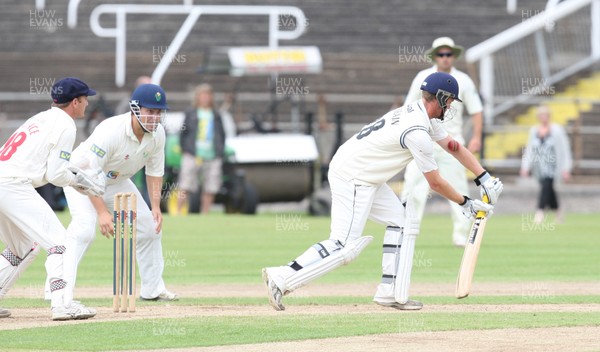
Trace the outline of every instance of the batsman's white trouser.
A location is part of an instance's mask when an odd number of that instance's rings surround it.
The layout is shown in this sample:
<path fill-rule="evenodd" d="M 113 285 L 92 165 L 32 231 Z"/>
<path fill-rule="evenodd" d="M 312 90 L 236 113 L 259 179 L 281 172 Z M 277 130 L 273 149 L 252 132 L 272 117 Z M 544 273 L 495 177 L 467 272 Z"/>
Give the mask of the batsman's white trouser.
<path fill-rule="evenodd" d="M 410 201 L 415 207 L 419 222 L 422 220 L 425 207 L 429 194 L 430 190 L 429 186 L 423 174 L 417 167 L 415 162 L 411 161 L 406 167 L 404 179 L 404 186 L 401 198 Z M 452 185 L 457 192 L 464 195 L 468 195 L 468 185 L 467 181 L 466 170 L 463 165 L 451 155 L 443 150 L 439 145 L 434 145 L 434 156 L 441 176 Z M 462 213 L 462 207 L 452 201 L 448 201 L 451 209 L 451 215 L 453 222 L 453 240 L 456 242 L 465 242 L 472 223 Z"/>
<path fill-rule="evenodd" d="M 367 219 L 389 226 L 401 227 L 403 207 L 399 199 L 387 184 L 376 186 L 358 184 L 354 182 L 343 180 L 330 171 L 329 179 L 332 195 L 331 230 L 329 239 L 321 242 L 311 247 L 287 266 L 275 268 L 269 268 L 269 272 L 282 292 L 288 293 L 322 275 L 348 262 L 348 258 L 355 259 L 365 246 L 372 240 L 369 236 L 361 238 Z M 346 255 L 346 259 L 340 259 L 345 255 L 341 251 L 350 246 L 348 250 L 353 255 Z M 324 265 L 319 262 L 328 260 L 338 265 Z"/>
<path fill-rule="evenodd" d="M 162 232 L 156 234 L 155 229 L 155 224 L 150 210 L 132 181 L 126 180 L 117 184 L 107 185 L 103 199 L 107 209 L 112 216 L 114 200 L 114 195 L 118 193 L 135 193 L 137 197 L 137 246 L 136 255 L 141 282 L 141 297 L 148 298 L 155 298 L 166 289 L 162 277 L 164 266 L 164 260 L 162 252 Z M 74 248 L 74 257 L 67 256 L 69 262 L 65 264 L 65 275 L 68 284 L 74 288 L 76 280 L 77 268 L 83 256 L 94 239 L 96 233 L 97 213 L 88 197 L 81 194 L 72 188 L 68 187 L 64 189 L 72 219 L 67 229 L 67 248 Z M 107 270 L 106 275 L 107 279 L 111 276 Z"/>
<path fill-rule="evenodd" d="M 9 179 L 0 179 L 0 239 L 17 258 L 13 258 L 5 252 L 10 258 L 0 257 L 0 281 L 7 284 L 2 290 L 8 290 L 19 276 L 35 257 L 37 252 L 31 250 L 36 243 L 48 253 L 45 265 L 50 284 L 51 307 L 59 307 L 71 302 L 64 300 L 66 285 L 63 274 L 63 253 L 65 253 L 65 229 L 54 212 L 47 203 L 37 192 L 28 180 L 11 178 Z"/>
<path fill-rule="evenodd" d="M 338 178 L 335 174 L 330 174 L 329 179 L 332 194 L 331 225 L 330 239 L 340 241 L 343 245 L 348 241 L 352 241 L 356 240 L 361 236 L 368 219 L 387 226 L 393 226 L 398 227 L 402 226 L 403 218 L 402 219 L 403 207 L 398 197 L 387 184 L 376 186 L 361 185 Z"/>

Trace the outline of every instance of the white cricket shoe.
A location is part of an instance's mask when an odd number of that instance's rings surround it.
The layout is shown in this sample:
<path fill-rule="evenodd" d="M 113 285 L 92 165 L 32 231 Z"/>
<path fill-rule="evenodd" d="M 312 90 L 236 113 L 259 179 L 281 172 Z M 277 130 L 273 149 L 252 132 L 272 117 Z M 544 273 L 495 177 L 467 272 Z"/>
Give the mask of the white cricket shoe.
<path fill-rule="evenodd" d="M 73 300 L 69 306 L 78 310 L 75 314 L 74 319 L 88 319 L 93 317 L 96 316 L 97 312 L 95 309 L 88 307 L 84 306 L 81 302 Z"/>
<path fill-rule="evenodd" d="M 70 320 L 74 319 L 76 313 L 76 309 L 68 307 L 70 308 L 63 306 L 59 306 L 61 307 L 52 307 L 52 320 L 55 321 L 59 321 Z"/>
<path fill-rule="evenodd" d="M 177 294 L 171 292 L 165 289 L 158 297 L 157 300 L 162 301 L 176 301 L 179 299 L 177 295 Z"/>
<path fill-rule="evenodd" d="M 382 306 L 394 308 L 400 310 L 418 310 L 422 309 L 423 305 L 421 302 L 413 300 L 408 300 L 405 304 L 401 304 L 397 302 L 393 301 L 394 302 L 387 302 L 374 300 L 375 303 Z"/>
<path fill-rule="evenodd" d="M 142 299 L 140 300 L 151 301 L 175 301 L 179 300 L 179 298 L 176 294 L 169 291 L 165 289 L 162 293 L 160 293 L 157 297 L 151 298 L 139 297 Z"/>
<path fill-rule="evenodd" d="M 267 288 L 267 293 L 269 300 L 270 305 L 277 311 L 281 311 L 285 310 L 285 306 L 281 302 L 282 296 L 283 296 L 282 292 L 269 275 L 268 270 L 270 268 L 262 268 L 262 277 L 265 284 Z"/>
<path fill-rule="evenodd" d="M 2 308 L 0 308 L 0 318 L 6 318 L 10 316 L 11 314 L 9 310 Z"/>

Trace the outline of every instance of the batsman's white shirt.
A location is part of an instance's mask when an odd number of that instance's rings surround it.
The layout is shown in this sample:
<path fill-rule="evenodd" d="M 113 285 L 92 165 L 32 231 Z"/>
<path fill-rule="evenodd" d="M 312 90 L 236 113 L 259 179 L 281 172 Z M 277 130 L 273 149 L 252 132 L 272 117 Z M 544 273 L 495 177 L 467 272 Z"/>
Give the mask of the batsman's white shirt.
<path fill-rule="evenodd" d="M 443 139 L 448 135 L 437 120 L 430 120 L 421 100 L 389 112 L 379 119 L 365 127 L 341 146 L 334 156 L 330 164 L 330 172 L 347 181 L 353 180 L 354 184 L 375 185 L 381 185 L 403 170 L 410 161 L 414 159 L 422 172 L 427 172 L 437 169 L 433 154 L 433 142 Z"/>
<path fill-rule="evenodd" d="M 457 80 L 459 87 L 459 97 L 464 103 L 453 102 L 452 106 L 456 111 L 454 117 L 443 122 L 443 128 L 456 140 L 464 146 L 465 140 L 463 136 L 463 116 L 465 107 L 470 115 L 481 112 L 482 104 L 476 88 L 472 80 L 463 72 L 453 68 L 450 73 Z M 440 175 L 447 181 L 461 194 L 468 195 L 468 187 L 465 168 L 455 158 L 437 145 L 434 148 L 434 157 L 440 169 Z M 422 219 L 429 191 L 429 186 L 422 173 L 416 165 L 411 163 L 406 167 L 404 187 L 402 198 L 407 198 L 409 193 L 419 218 Z M 456 244 L 464 243 L 471 224 L 469 220 L 462 215 L 462 207 L 449 200 L 454 225 L 453 238 Z M 413 80 L 405 101 L 409 103 L 420 99 L 422 95 L 420 87 L 425 78 L 432 73 L 437 72 L 437 67 L 433 67 L 420 71 Z"/>
<path fill-rule="evenodd" d="M 50 183 L 62 187 L 69 185 L 74 179 L 73 173 L 68 170 L 68 164 L 76 134 L 76 127 L 72 117 L 59 108 L 53 107 L 30 118 L 15 131 L 0 150 L 0 178 L 21 178 L 30 180 L 35 188 Z"/>
<path fill-rule="evenodd" d="M 451 136 L 462 144 L 464 144 L 463 131 L 463 120 L 464 108 L 465 106 L 469 115 L 482 112 L 482 103 L 475 85 L 468 75 L 459 70 L 452 68 L 450 74 L 457 80 L 459 87 L 459 97 L 463 102 L 462 104 L 458 102 L 453 102 L 452 106 L 456 111 L 454 117 L 444 122 L 443 127 Z M 437 66 L 432 67 L 421 71 L 415 76 L 405 100 L 406 104 L 420 100 L 422 96 L 420 88 L 422 83 L 427 76 L 437 71 Z"/>
<path fill-rule="evenodd" d="M 101 167 L 105 175 L 107 186 L 129 179 L 143 167 L 146 166 L 146 175 L 158 177 L 162 177 L 164 173 L 165 130 L 160 124 L 154 134 L 145 133 L 140 143 L 134 133 L 131 122 L 131 112 L 108 118 L 98 125 L 88 139 L 76 148 L 72 153 L 71 162 L 85 169 L 90 167 L 94 168 Z"/>

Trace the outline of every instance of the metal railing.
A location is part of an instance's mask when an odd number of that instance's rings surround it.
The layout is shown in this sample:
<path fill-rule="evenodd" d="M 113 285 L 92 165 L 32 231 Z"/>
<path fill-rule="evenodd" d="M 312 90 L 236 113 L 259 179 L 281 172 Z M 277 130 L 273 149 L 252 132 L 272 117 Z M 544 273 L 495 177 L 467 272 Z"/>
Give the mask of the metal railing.
<path fill-rule="evenodd" d="M 600 0 L 567 0 L 538 13 L 531 11 L 522 14 L 523 22 L 508 29 L 466 51 L 466 59 L 469 64 L 479 63 L 480 87 L 484 102 L 484 118 L 488 126 L 494 124 L 495 118 L 515 106 L 535 96 L 555 94 L 554 84 L 573 74 L 585 69 L 600 60 Z"/>

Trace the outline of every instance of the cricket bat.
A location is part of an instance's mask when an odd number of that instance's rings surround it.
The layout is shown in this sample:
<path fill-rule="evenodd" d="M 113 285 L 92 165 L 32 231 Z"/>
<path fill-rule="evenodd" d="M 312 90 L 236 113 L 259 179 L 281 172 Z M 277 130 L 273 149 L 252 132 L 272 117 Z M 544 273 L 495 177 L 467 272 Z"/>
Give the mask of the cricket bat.
<path fill-rule="evenodd" d="M 474 273 L 482 240 L 484 233 L 488 217 L 486 212 L 480 211 L 476 214 L 476 218 L 472 226 L 468 237 L 468 241 L 465 247 L 457 280 L 455 293 L 456 297 L 460 299 L 468 296 L 470 292 Z M 485 203 L 489 203 L 487 196 L 484 195 L 483 200 Z"/>

